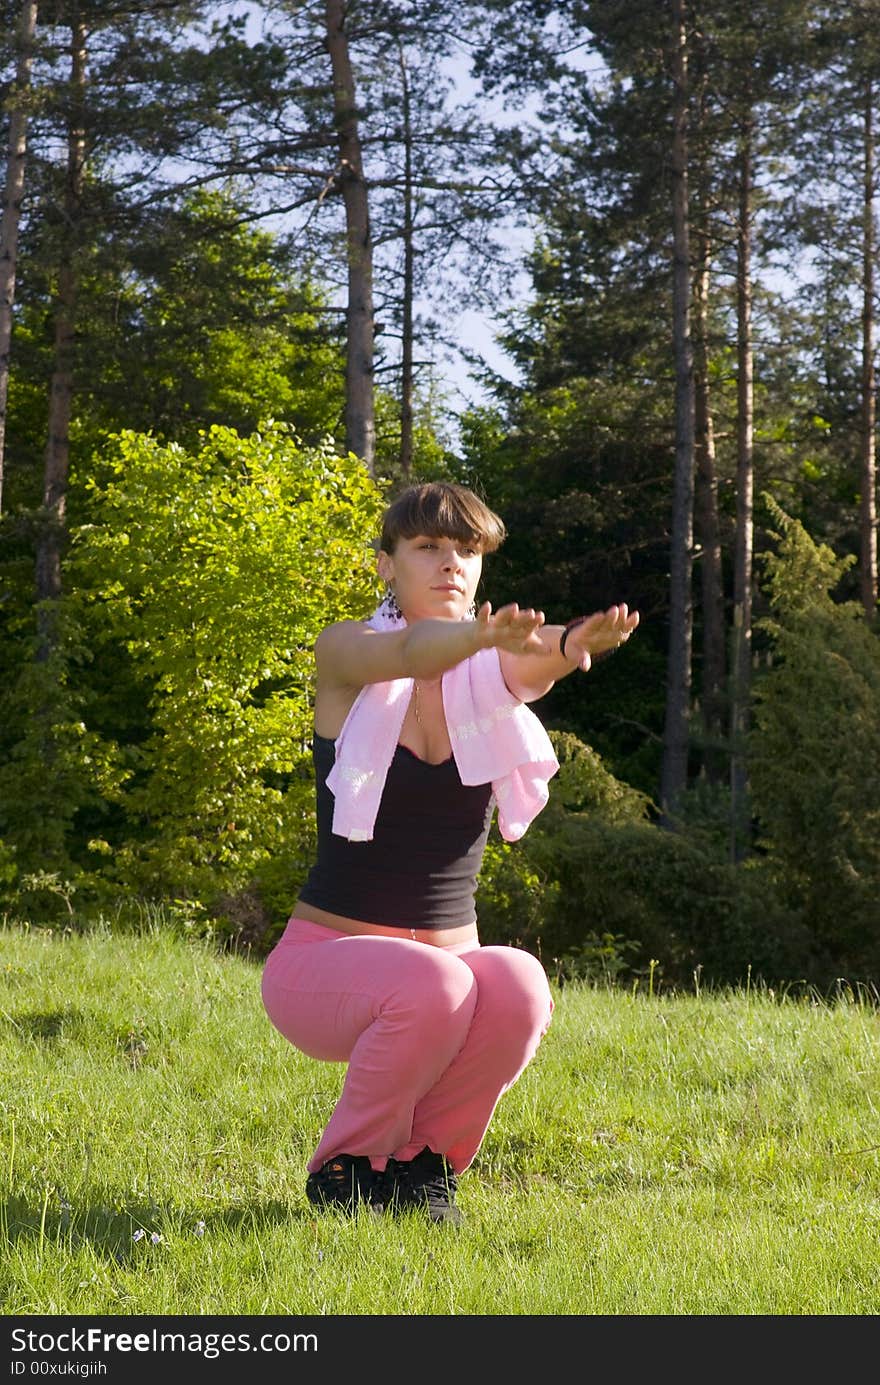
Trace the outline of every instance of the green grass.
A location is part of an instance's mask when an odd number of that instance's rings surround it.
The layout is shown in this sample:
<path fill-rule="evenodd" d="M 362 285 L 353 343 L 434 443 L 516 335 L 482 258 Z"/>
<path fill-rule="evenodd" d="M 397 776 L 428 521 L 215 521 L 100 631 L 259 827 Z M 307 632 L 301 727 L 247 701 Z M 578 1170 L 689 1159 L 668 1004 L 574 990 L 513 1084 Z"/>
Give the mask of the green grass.
<path fill-rule="evenodd" d="M 476 1162 L 460 1181 L 461 1228 L 434 1227 L 418 1218 L 317 1216 L 304 1198 L 304 1167 L 341 1084 L 343 1067 L 308 1061 L 272 1030 L 259 1001 L 260 965 L 163 932 L 121 936 L 100 930 L 74 935 L 9 925 L 0 934 L 0 1306 L 5 1314 L 153 1314 L 708 1315 L 877 1314 L 880 1303 L 880 1016 L 867 996 L 844 990 L 831 1003 L 744 990 L 700 996 L 629 993 L 577 984 L 559 991 L 553 1025 L 532 1065 L 501 1102 Z"/>

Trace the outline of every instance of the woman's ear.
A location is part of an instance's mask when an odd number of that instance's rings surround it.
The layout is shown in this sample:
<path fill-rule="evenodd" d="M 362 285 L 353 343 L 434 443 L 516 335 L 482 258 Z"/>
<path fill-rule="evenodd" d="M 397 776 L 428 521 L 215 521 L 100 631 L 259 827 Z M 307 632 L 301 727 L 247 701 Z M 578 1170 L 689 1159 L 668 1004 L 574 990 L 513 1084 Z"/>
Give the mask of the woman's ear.
<path fill-rule="evenodd" d="M 377 571 L 380 578 L 385 582 L 393 580 L 393 559 L 386 551 L 380 550 L 377 556 Z"/>

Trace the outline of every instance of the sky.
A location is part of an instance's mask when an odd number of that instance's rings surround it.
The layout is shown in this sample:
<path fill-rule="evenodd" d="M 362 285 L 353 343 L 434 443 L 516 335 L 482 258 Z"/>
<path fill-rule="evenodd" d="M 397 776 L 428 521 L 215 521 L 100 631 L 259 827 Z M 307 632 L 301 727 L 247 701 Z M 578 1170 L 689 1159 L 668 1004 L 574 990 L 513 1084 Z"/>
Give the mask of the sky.
<path fill-rule="evenodd" d="M 518 379 L 516 366 L 494 338 L 499 326 L 490 308 L 476 308 L 465 311 L 452 320 L 449 335 L 459 341 L 468 352 L 478 354 L 494 373 L 512 381 Z M 460 353 L 454 353 L 438 362 L 438 373 L 444 381 L 450 393 L 450 404 L 455 411 L 471 404 L 489 403 L 490 397 L 473 377 L 468 363 Z M 529 288 L 526 276 L 520 273 L 514 280 L 514 293 L 504 300 L 507 307 L 511 297 L 526 299 Z M 527 247 L 527 237 L 520 231 L 517 238 L 522 242 L 523 252 Z M 514 234 L 515 228 L 511 228 L 511 238 Z"/>

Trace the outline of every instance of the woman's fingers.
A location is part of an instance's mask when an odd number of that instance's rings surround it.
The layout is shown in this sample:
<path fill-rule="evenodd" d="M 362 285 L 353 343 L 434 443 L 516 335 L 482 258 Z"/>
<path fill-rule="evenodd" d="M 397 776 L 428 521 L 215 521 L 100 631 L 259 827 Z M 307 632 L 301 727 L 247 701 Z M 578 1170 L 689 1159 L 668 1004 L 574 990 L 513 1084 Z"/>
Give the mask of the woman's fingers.
<path fill-rule="evenodd" d="M 522 629 L 543 622 L 543 613 L 537 613 L 531 608 L 520 609 L 519 604 L 515 602 L 499 609 L 495 616 L 495 623 L 497 627 L 509 629 Z"/>
<path fill-rule="evenodd" d="M 630 611 L 626 603 L 620 603 L 604 610 L 596 612 L 571 628 L 566 644 L 566 651 L 588 653 L 594 656 L 619 647 L 626 642 L 639 623 L 638 611 Z"/>
<path fill-rule="evenodd" d="M 537 633 L 545 621 L 545 614 L 532 608 L 520 608 L 517 602 L 513 602 L 501 608 L 491 618 L 490 623 L 495 635 L 495 642 L 511 651 L 548 652 Z"/>
<path fill-rule="evenodd" d="M 626 641 L 638 625 L 639 619 L 638 611 L 630 612 L 626 604 L 622 602 L 620 606 L 612 608 L 606 615 L 612 617 L 608 621 L 602 633 L 618 645 Z"/>
<path fill-rule="evenodd" d="M 635 629 L 639 621 L 639 616 L 637 611 L 630 612 L 626 603 L 610 607 L 602 614 L 603 626 L 603 632 L 616 634 L 627 635 Z"/>

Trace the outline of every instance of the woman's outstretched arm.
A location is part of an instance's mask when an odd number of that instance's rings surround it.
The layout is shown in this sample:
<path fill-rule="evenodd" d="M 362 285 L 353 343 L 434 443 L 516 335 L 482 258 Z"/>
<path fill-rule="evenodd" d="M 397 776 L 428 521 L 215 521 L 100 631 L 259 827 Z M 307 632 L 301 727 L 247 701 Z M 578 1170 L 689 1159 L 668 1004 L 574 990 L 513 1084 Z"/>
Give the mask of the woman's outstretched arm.
<path fill-rule="evenodd" d="M 425 619 L 397 631 L 377 631 L 362 622 L 344 621 L 326 627 L 318 637 L 315 647 L 318 676 L 329 685 L 355 687 L 407 677 L 422 679 L 434 679 L 483 648 L 496 647 L 504 653 L 528 658 L 539 664 L 549 657 L 550 649 L 539 633 L 544 622 L 543 613 L 530 608 L 521 610 L 515 602 L 493 613 L 490 602 L 485 602 L 474 621 Z"/>

